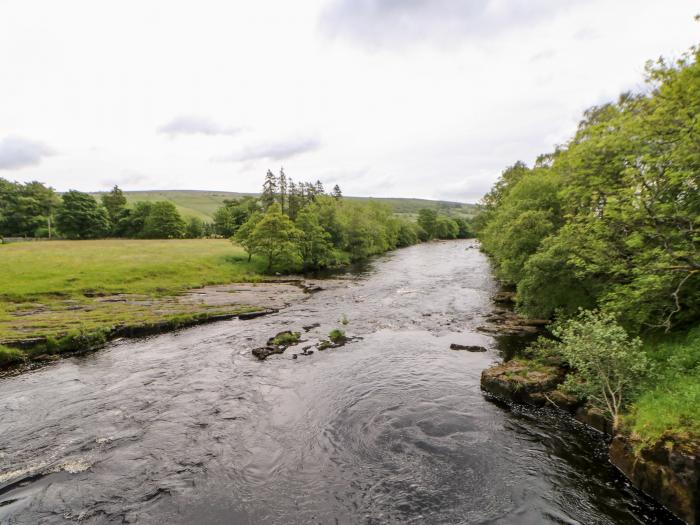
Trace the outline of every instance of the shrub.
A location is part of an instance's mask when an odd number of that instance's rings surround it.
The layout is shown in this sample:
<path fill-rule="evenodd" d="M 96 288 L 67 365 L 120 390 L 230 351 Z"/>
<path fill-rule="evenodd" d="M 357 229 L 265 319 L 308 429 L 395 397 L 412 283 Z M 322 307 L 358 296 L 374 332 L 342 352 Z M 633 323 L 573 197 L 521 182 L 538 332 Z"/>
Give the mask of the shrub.
<path fill-rule="evenodd" d="M 279 346 L 289 346 L 295 344 L 299 341 L 301 336 L 300 332 L 282 332 L 272 339 L 272 344 Z"/>
<path fill-rule="evenodd" d="M 551 332 L 560 339 L 557 349 L 572 369 L 562 387 L 568 392 L 587 398 L 590 403 L 605 411 L 612 419 L 614 429 L 618 429 L 620 412 L 642 380 L 649 373 L 650 363 L 646 355 L 641 349 L 642 344 L 639 338 L 632 339 L 610 314 L 594 311 L 581 310 L 578 316 L 563 322 L 556 323 Z"/>
<path fill-rule="evenodd" d="M 0 367 L 4 367 L 8 366 L 22 362 L 25 358 L 25 354 L 21 350 L 0 345 Z"/>
<path fill-rule="evenodd" d="M 339 329 L 333 329 L 329 334 L 329 338 L 333 343 L 337 343 L 342 341 L 345 340 L 345 332 Z"/>

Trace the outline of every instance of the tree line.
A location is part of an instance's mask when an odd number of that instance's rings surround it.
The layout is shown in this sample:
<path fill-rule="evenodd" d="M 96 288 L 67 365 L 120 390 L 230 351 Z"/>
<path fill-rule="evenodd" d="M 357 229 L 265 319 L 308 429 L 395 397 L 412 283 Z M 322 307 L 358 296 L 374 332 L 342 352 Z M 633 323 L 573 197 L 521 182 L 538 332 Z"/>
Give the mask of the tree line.
<path fill-rule="evenodd" d="M 36 181 L 27 183 L 11 182 L 0 178 L 0 236 L 9 237 L 88 239 L 111 237 L 140 238 L 194 238 L 209 235 L 213 232 L 212 226 L 197 218 L 184 219 L 170 201 L 138 202 L 129 207 L 121 189 L 117 186 L 97 199 L 92 195 L 74 190 L 59 195 L 50 187 Z"/>
<path fill-rule="evenodd" d="M 259 198 L 245 197 L 228 201 L 214 214 L 214 230 L 223 235 L 228 236 L 248 253 L 249 259 L 256 255 L 265 259 L 267 271 L 280 271 L 311 270 L 335 267 L 367 258 L 372 255 L 436 238 L 464 238 L 470 236 L 470 228 L 465 220 L 440 216 L 433 210 L 421 209 L 417 221 L 396 217 L 389 206 L 375 202 L 361 203 L 344 200 L 340 188 L 337 184 L 330 194 L 326 193 L 321 181 L 295 184 L 281 169 L 277 176 L 268 169 Z"/>
<path fill-rule="evenodd" d="M 647 89 L 640 93 L 623 93 L 617 101 L 590 108 L 585 112 L 574 136 L 565 144 L 539 157 L 531 168 L 521 161 L 506 169 L 482 202 L 482 210 L 476 224 L 483 249 L 493 258 L 498 278 L 516 288 L 518 308 L 532 317 L 560 318 L 555 334 L 563 335 L 557 349 L 570 357 L 567 362 L 579 371 L 578 385 L 622 384 L 634 368 L 629 362 L 642 363 L 646 358 L 640 350 L 630 362 L 629 356 L 641 346 L 620 336 L 620 327 L 631 337 L 639 335 L 646 341 L 691 331 L 700 324 L 700 78 L 699 51 L 695 47 L 680 60 L 670 63 L 662 59 L 646 64 Z M 621 393 L 603 389 L 602 399 L 619 401 Z M 690 366 L 700 370 L 700 361 Z M 685 368 L 673 381 L 689 371 Z M 593 378 L 603 370 L 604 377 Z M 696 344 L 694 354 L 700 359 Z"/>
<path fill-rule="evenodd" d="M 274 211 L 287 218 L 305 235 L 306 241 L 297 235 L 295 243 L 300 247 L 300 259 L 290 256 L 287 249 L 272 257 L 273 266 L 292 268 L 322 268 L 342 264 L 391 249 L 437 238 L 447 239 L 472 237 L 470 226 L 465 219 L 445 217 L 430 209 L 421 209 L 416 221 L 395 218 L 389 207 L 374 203 L 365 204 L 345 202 L 338 184 L 327 194 L 321 181 L 296 183 L 281 170 L 277 176 L 268 170 L 260 195 L 228 199 L 215 212 L 210 223 L 195 217 L 183 218 L 174 204 L 168 201 L 141 201 L 129 204 L 122 190 L 117 186 L 99 197 L 73 190 L 59 195 L 54 189 L 36 181 L 27 183 L 13 182 L 0 178 L 0 237 L 66 238 L 71 239 L 119 238 L 168 239 L 173 238 L 234 237 L 244 225 L 243 232 L 250 230 L 255 222 Z M 261 252 L 259 237 L 249 241 L 238 234 L 238 239 L 253 252 Z M 324 233 L 310 241 L 319 227 Z"/>
<path fill-rule="evenodd" d="M 694 52 L 673 65 L 662 61 L 647 66 L 648 93 L 621 95 L 618 101 L 587 109 L 573 139 L 553 152 L 540 156 L 531 169 L 520 161 L 506 170 L 484 199 L 479 224 L 484 249 L 493 255 L 500 278 L 516 285 L 521 307 L 534 316 L 550 316 L 558 309 L 570 314 L 582 308 L 603 307 L 612 311 L 632 330 L 670 329 L 699 321 L 700 311 L 700 126 L 697 121 L 700 110 L 700 68 Z"/>

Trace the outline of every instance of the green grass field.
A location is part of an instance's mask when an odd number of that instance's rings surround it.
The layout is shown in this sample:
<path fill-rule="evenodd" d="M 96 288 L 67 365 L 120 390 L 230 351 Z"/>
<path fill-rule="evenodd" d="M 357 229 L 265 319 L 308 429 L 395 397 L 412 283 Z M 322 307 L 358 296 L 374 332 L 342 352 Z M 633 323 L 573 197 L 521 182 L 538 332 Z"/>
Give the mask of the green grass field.
<path fill-rule="evenodd" d="M 175 316 L 228 313 L 177 301 L 177 295 L 185 290 L 209 285 L 236 282 L 253 282 L 261 280 L 260 268 L 255 260 L 250 264 L 243 250 L 222 239 L 192 240 L 115 240 L 31 242 L 0 245 L 0 341 L 59 336 L 77 330 L 92 330 L 112 327 L 117 323 L 132 324 L 155 322 L 170 319 Z"/>
<path fill-rule="evenodd" d="M 151 202 L 164 200 L 172 202 L 184 217 L 197 217 L 203 220 L 210 221 L 216 209 L 220 207 L 225 199 L 231 199 L 251 194 L 217 191 L 179 190 L 162 190 L 160 191 L 128 191 L 124 192 L 128 202 L 147 201 Z M 469 217 L 475 214 L 476 209 L 475 205 L 456 202 L 406 198 L 380 198 L 358 197 L 345 197 L 346 199 L 364 202 L 373 201 L 381 202 L 389 205 L 396 214 L 415 216 L 421 208 L 430 208 L 450 216 L 462 216 Z"/>
<path fill-rule="evenodd" d="M 227 282 L 238 282 L 257 278 L 259 269 L 255 263 L 248 263 L 245 252 L 224 239 L 189 239 L 185 240 L 112 240 L 29 242 L 0 245 L 0 299 L 7 301 L 30 301 L 49 296 L 68 297 L 101 294 L 129 293 L 150 294 L 171 294 L 190 288 Z"/>

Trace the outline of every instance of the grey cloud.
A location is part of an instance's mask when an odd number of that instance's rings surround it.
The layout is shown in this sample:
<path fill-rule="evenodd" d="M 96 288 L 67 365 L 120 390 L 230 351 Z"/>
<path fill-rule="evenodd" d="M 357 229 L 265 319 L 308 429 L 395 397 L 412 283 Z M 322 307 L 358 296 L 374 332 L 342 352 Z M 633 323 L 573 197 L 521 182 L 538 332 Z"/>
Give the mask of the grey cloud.
<path fill-rule="evenodd" d="M 157 129 L 158 131 L 171 136 L 196 134 L 211 135 L 235 135 L 241 132 L 242 128 L 223 126 L 205 117 L 189 115 L 183 115 L 175 118 Z"/>
<path fill-rule="evenodd" d="M 39 164 L 44 157 L 52 155 L 54 152 L 47 146 L 43 143 L 16 136 L 8 136 L 0 141 L 0 169 L 10 170 Z"/>
<path fill-rule="evenodd" d="M 514 26 L 532 24 L 583 0 L 333 0 L 320 17 L 320 30 L 329 37 L 346 37 L 373 46 L 388 44 L 408 44 L 426 41 L 444 42 L 495 33 Z"/>
<path fill-rule="evenodd" d="M 301 154 L 319 149 L 321 145 L 320 141 L 316 138 L 311 137 L 309 138 L 296 138 L 282 141 L 261 143 L 247 147 L 241 151 L 232 155 L 215 159 L 219 161 L 240 162 L 265 159 L 270 160 L 284 160 Z"/>

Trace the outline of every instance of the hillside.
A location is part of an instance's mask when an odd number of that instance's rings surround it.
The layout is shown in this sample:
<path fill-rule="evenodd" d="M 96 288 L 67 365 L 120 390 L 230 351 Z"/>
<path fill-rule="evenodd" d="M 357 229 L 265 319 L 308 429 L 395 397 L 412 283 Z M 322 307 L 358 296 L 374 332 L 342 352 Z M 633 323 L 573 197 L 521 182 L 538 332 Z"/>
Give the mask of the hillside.
<path fill-rule="evenodd" d="M 154 201 L 165 200 L 173 202 L 183 216 L 198 217 L 204 220 L 210 220 L 216 209 L 221 206 L 224 200 L 253 194 L 219 191 L 191 190 L 158 190 L 154 191 L 128 191 L 124 193 L 129 203 L 140 201 Z M 428 208 L 438 210 L 447 215 L 454 216 L 470 216 L 475 213 L 476 205 L 456 202 L 408 198 L 344 197 L 347 199 L 365 202 L 370 201 L 376 201 L 390 205 L 396 214 L 407 215 L 416 215 L 421 208 Z"/>

